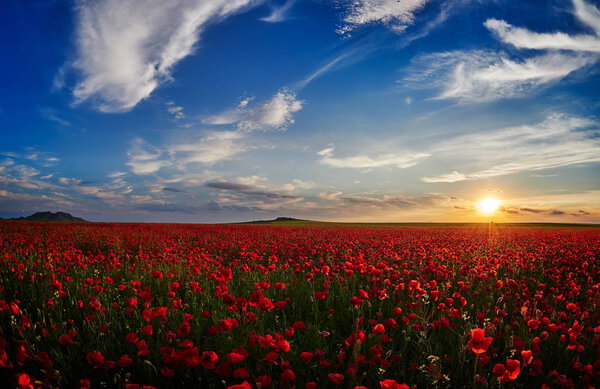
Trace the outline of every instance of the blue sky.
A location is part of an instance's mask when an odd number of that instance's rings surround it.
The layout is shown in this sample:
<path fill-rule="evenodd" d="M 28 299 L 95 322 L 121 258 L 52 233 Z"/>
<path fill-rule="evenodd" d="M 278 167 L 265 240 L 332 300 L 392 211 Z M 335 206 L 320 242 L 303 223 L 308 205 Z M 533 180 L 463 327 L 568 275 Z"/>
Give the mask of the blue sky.
<path fill-rule="evenodd" d="M 477 213 L 476 201 L 493 196 L 503 203 L 493 220 L 600 223 L 600 6 L 597 1 L 337 0 L 93 0 L 8 0 L 0 15 L 0 162 L 0 217 L 22 216 L 39 210 L 66 211 L 93 221 L 226 222 L 289 216 L 321 220 L 358 221 L 482 221 L 491 218 Z"/>

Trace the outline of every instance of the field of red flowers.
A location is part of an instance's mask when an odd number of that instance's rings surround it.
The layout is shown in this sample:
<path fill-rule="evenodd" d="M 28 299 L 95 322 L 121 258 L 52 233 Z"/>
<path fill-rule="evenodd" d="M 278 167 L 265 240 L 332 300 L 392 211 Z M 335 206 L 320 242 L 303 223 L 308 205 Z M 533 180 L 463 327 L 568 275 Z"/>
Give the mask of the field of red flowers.
<path fill-rule="evenodd" d="M 23 388 L 325 388 L 509 388 L 599 388 L 600 372 L 600 230 L 591 228 L 348 228 L 221 225 L 66 224 L 2 222 L 0 228 L 0 387 Z"/>

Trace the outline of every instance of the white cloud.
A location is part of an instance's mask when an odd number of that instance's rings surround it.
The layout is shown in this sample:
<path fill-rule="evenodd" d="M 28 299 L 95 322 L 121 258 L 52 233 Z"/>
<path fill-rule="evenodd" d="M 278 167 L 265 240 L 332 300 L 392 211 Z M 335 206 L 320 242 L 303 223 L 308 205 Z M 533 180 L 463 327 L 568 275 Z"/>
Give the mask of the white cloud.
<path fill-rule="evenodd" d="M 569 50 L 574 51 L 584 51 L 600 53 L 600 37 L 591 35 L 570 35 L 562 32 L 548 33 L 537 33 L 526 29 L 513 26 L 503 20 L 489 19 L 483 24 L 489 29 L 495 33 L 501 40 L 518 48 L 535 49 Z"/>
<path fill-rule="evenodd" d="M 346 206 L 352 206 L 362 208 L 368 208 L 373 210 L 380 209 L 400 208 L 407 209 L 418 209 L 444 206 L 453 200 L 450 196 L 434 193 L 427 193 L 423 194 L 410 195 L 396 194 L 384 194 L 383 196 L 361 195 L 334 196 L 334 202 L 343 201 Z"/>
<path fill-rule="evenodd" d="M 133 173 L 140 175 L 152 174 L 163 168 L 168 167 L 185 171 L 188 164 L 197 163 L 211 165 L 224 160 L 230 160 L 236 155 L 245 151 L 250 147 L 244 142 L 245 134 L 238 131 L 222 131 L 218 132 L 207 132 L 201 138 L 184 142 L 172 143 L 160 146 L 154 146 L 139 138 L 134 141 L 132 146 L 128 153 L 129 159 L 127 163 Z"/>
<path fill-rule="evenodd" d="M 287 0 L 286 2 L 280 5 L 276 5 L 272 6 L 270 15 L 266 17 L 259 19 L 266 22 L 275 23 L 285 21 L 288 13 L 296 1 L 297 0 Z"/>
<path fill-rule="evenodd" d="M 0 201 L 0 211 L 5 212 L 15 212 L 15 210 L 29 210 L 32 212 L 37 211 L 42 207 L 42 209 L 55 209 L 59 210 L 64 208 L 71 209 L 78 207 L 76 203 L 67 199 L 44 194 L 38 195 L 39 194 L 22 193 L 5 190 L 0 190 L 0 197 L 3 201 Z"/>
<path fill-rule="evenodd" d="M 97 103 L 99 110 L 105 112 L 120 112 L 129 110 L 152 93 L 160 84 L 170 79 L 173 68 L 178 62 L 192 53 L 202 31 L 208 23 L 220 20 L 238 11 L 251 4 L 252 0 L 79 0 L 77 8 L 77 57 L 73 65 L 81 72 L 81 78 L 73 92 L 77 104 L 92 98 Z"/>
<path fill-rule="evenodd" d="M 178 106 L 174 103 L 172 102 L 168 102 L 167 105 L 167 111 L 171 114 L 173 115 L 174 119 L 179 120 L 185 119 L 188 116 L 183 112 L 184 108 L 182 106 Z"/>
<path fill-rule="evenodd" d="M 596 35 L 600 35 L 600 12 L 597 7 L 591 4 L 588 4 L 582 0 L 573 0 L 575 10 L 575 14 L 578 19 L 583 23 L 589 26 L 595 31 Z"/>
<path fill-rule="evenodd" d="M 70 126 L 71 124 L 70 122 L 60 117 L 59 112 L 55 109 L 49 107 L 45 107 L 40 109 L 41 116 L 48 120 L 53 121 L 57 123 L 62 126 Z"/>
<path fill-rule="evenodd" d="M 15 186 L 23 189 L 40 190 L 48 190 L 57 189 L 58 186 L 46 180 L 52 178 L 53 174 L 46 174 L 29 164 L 39 164 L 40 160 L 45 160 L 52 157 L 43 157 L 48 153 L 40 152 L 34 158 L 30 158 L 33 154 L 21 155 L 14 153 L 1 153 L 5 155 L 10 155 L 14 158 L 22 159 L 26 163 L 16 163 L 13 159 L 9 158 L 0 161 L 0 187 L 6 187 Z"/>
<path fill-rule="evenodd" d="M 267 180 L 265 177 L 258 175 L 251 175 L 253 176 L 237 177 L 235 181 L 240 184 L 245 185 L 251 186 L 255 186 Z"/>
<path fill-rule="evenodd" d="M 431 183 L 444 182 L 449 183 L 467 180 L 470 178 L 466 175 L 462 173 L 455 171 L 451 172 L 453 173 L 444 174 L 434 177 L 425 177 L 422 179 L 424 182 Z"/>
<path fill-rule="evenodd" d="M 322 192 L 318 194 L 318 197 L 321 199 L 329 201 L 339 201 L 339 196 L 343 193 L 339 191 L 328 191 L 326 192 Z"/>
<path fill-rule="evenodd" d="M 581 23 L 588 26 L 594 31 L 595 35 L 571 35 L 563 32 L 543 33 L 539 33 L 531 31 L 525 28 L 515 27 L 503 20 L 489 19 L 483 24 L 501 40 L 518 48 L 534 49 L 539 50 L 563 50 L 600 53 L 600 12 L 594 5 L 589 4 L 582 0 L 572 0 L 574 8 L 574 15 Z"/>
<path fill-rule="evenodd" d="M 563 32 L 539 33 L 523 28 L 513 26 L 503 20 L 489 19 L 483 24 L 500 40 L 521 49 L 531 49 L 542 50 L 541 54 L 523 59 L 514 59 L 504 52 L 495 52 L 487 50 L 442 52 L 417 57 L 409 68 L 410 75 L 405 81 L 440 90 L 437 99 L 453 99 L 463 102 L 487 102 L 507 98 L 519 97 L 536 91 L 540 87 L 549 85 L 562 79 L 580 69 L 598 62 L 600 50 L 600 13 L 597 8 L 580 0 L 573 0 L 575 10 L 574 14 L 582 23 L 590 27 L 595 31 L 595 35 L 571 35 Z"/>
<path fill-rule="evenodd" d="M 166 184 L 179 183 L 185 186 L 197 186 L 204 185 L 208 181 L 212 181 L 222 179 L 222 174 L 218 172 L 209 170 L 204 170 L 198 173 L 191 173 L 177 174 L 172 176 L 168 178 L 159 180 L 158 183 Z"/>
<path fill-rule="evenodd" d="M 318 184 L 314 182 L 310 181 L 305 181 L 298 179 L 293 179 L 291 184 L 290 184 L 293 188 L 294 189 L 310 189 L 315 187 L 319 185 Z"/>
<path fill-rule="evenodd" d="M 127 174 L 128 173 L 120 171 L 116 171 L 109 174 L 108 175 L 109 178 L 116 178 L 121 177 Z"/>
<path fill-rule="evenodd" d="M 413 23 L 415 14 L 424 7 L 428 0 L 346 0 L 341 3 L 348 8 L 344 20 L 347 25 L 338 31 L 344 33 L 352 30 L 359 26 L 374 23 L 383 23 L 393 30 L 401 33 L 407 26 Z"/>
<path fill-rule="evenodd" d="M 133 143 L 132 147 L 128 152 L 129 160 L 127 164 L 131 169 L 134 174 L 141 175 L 151 174 L 156 172 L 162 168 L 171 165 L 170 161 L 163 158 L 163 150 L 149 144 L 141 138 L 136 138 Z"/>
<path fill-rule="evenodd" d="M 213 164 L 223 160 L 227 160 L 240 153 L 246 151 L 247 147 L 242 141 L 244 134 L 237 131 L 222 131 L 220 132 L 210 132 L 198 140 L 185 143 L 173 144 L 167 146 L 167 150 L 176 162 L 185 164 L 192 163 Z"/>
<path fill-rule="evenodd" d="M 236 108 L 203 119 L 203 124 L 218 125 L 228 125 L 235 124 L 239 130 L 243 131 L 274 130 L 284 130 L 295 122 L 292 114 L 302 109 L 304 101 L 297 99 L 295 93 L 287 89 L 283 89 L 278 92 L 270 99 L 259 104 L 252 104 L 252 99 L 247 98 L 242 100 Z"/>
<path fill-rule="evenodd" d="M 334 148 L 328 148 L 316 153 L 321 156 L 320 163 L 337 168 L 372 168 L 390 166 L 394 166 L 400 168 L 407 168 L 416 165 L 418 160 L 429 156 L 431 154 L 425 153 L 406 152 L 394 154 L 383 154 L 372 157 L 365 155 L 358 155 L 349 157 L 339 158 L 334 157 L 333 154 Z"/>
<path fill-rule="evenodd" d="M 518 97 L 531 93 L 536 89 L 557 81 L 582 68 L 595 62 L 597 57 L 583 54 L 571 55 L 560 53 L 549 53 L 540 55 L 521 61 L 511 60 L 505 54 L 488 51 L 454 51 L 424 55 L 416 58 L 409 69 L 411 75 L 404 80 L 411 84 L 432 88 L 440 91 L 435 99 L 453 99 L 463 102 L 487 102 L 501 99 Z"/>
<path fill-rule="evenodd" d="M 328 157 L 332 156 L 334 151 L 335 151 L 335 147 L 328 147 L 317 152 L 318 155 L 322 157 Z"/>
<path fill-rule="evenodd" d="M 466 154 L 469 158 L 466 166 L 476 166 L 487 165 L 487 168 L 469 173 L 456 171 L 431 177 L 424 177 L 423 181 L 430 183 L 439 182 L 453 182 L 486 178 L 528 171 L 534 171 L 584 163 L 600 162 L 600 123 L 585 118 L 571 117 L 554 113 L 541 123 L 501 129 L 453 138 L 443 142 L 431 152 L 438 157 L 448 157 L 455 161 L 463 159 Z"/>
<path fill-rule="evenodd" d="M 68 186 L 70 186 L 79 185 L 82 181 L 78 179 L 64 177 L 60 177 L 58 181 L 63 185 Z"/>
<path fill-rule="evenodd" d="M 379 47 L 379 42 L 368 39 L 363 39 L 347 47 L 333 57 L 328 59 L 324 62 L 315 70 L 303 79 L 298 82 L 294 86 L 296 90 L 300 90 L 317 79 L 328 73 L 356 63 L 362 61 Z"/>

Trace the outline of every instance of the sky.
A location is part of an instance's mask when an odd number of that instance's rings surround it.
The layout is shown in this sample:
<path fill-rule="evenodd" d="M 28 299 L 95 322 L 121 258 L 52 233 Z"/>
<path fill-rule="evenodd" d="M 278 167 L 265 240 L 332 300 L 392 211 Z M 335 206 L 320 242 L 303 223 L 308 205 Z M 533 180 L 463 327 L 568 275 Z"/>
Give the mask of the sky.
<path fill-rule="evenodd" d="M 372 222 L 454 222 L 475 221 L 600 223 L 600 3 L 596 0 L 446 0 L 4 0 L 0 18 L 0 217 L 24 216 L 37 211 L 64 211 L 91 221 L 187 222 L 212 223 L 291 217 L 314 220 Z M 476 202 L 492 196 L 502 204 L 492 216 L 479 214 Z"/>

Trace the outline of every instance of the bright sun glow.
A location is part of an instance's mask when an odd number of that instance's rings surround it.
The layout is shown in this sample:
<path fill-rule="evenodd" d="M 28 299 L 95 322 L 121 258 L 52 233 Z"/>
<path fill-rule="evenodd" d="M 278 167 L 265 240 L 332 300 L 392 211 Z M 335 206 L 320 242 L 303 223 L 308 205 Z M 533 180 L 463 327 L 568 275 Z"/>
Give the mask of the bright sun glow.
<path fill-rule="evenodd" d="M 486 215 L 490 215 L 494 213 L 499 207 L 501 203 L 501 201 L 493 198 L 485 198 L 477 203 L 477 208 L 479 212 Z"/>

